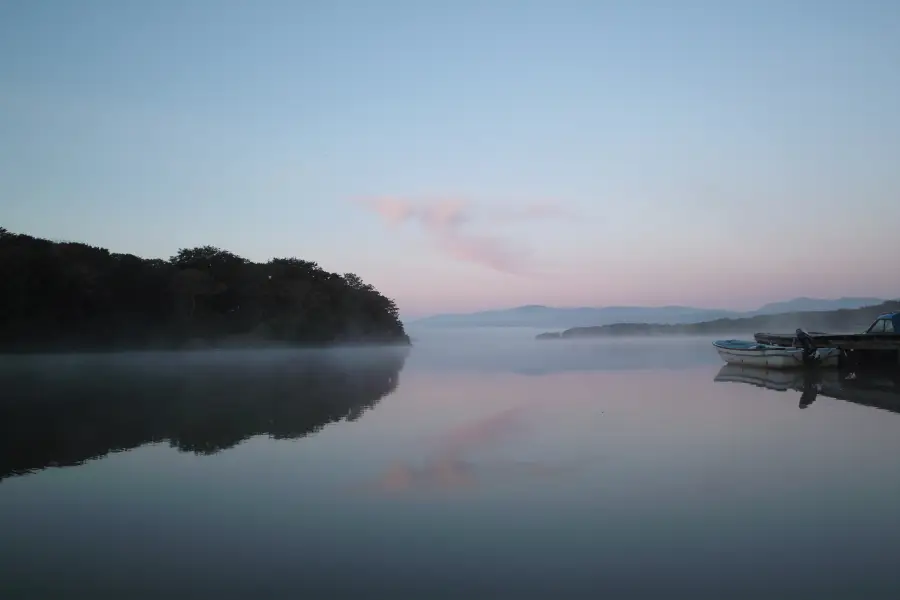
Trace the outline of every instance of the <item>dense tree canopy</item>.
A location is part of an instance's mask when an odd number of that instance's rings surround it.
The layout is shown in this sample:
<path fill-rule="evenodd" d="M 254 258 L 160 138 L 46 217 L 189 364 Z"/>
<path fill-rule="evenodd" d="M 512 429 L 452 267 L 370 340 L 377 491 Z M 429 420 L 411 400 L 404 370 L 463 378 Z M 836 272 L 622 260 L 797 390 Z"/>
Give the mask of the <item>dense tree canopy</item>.
<path fill-rule="evenodd" d="M 327 272 L 316 263 L 294 258 L 277 258 L 260 265 L 213 246 L 179 250 L 170 260 L 144 259 L 80 243 L 56 242 L 0 230 L 0 351 L 76 350 L 138 348 L 178 348 L 190 344 L 204 346 L 260 345 L 265 343 L 318 344 L 369 342 L 409 343 L 394 302 L 350 272 L 343 275 Z"/>

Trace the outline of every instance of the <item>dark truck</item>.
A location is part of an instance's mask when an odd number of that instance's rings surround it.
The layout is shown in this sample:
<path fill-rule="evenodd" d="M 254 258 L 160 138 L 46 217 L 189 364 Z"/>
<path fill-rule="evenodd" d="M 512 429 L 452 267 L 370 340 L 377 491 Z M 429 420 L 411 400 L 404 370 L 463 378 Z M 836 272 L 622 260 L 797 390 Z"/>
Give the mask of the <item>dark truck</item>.
<path fill-rule="evenodd" d="M 894 312 L 892 313 L 887 313 L 879 316 L 865 333 L 866 334 L 900 334 L 900 312 Z"/>

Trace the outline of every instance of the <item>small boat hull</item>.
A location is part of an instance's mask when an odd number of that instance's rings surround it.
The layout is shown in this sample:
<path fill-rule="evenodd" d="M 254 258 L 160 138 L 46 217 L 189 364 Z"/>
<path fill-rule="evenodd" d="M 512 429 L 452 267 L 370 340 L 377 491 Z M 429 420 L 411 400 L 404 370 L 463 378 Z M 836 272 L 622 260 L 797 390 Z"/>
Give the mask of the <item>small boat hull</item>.
<path fill-rule="evenodd" d="M 810 363 L 804 361 L 804 349 L 778 346 L 733 340 L 721 340 L 713 343 L 722 359 L 729 364 L 775 369 L 803 368 L 808 366 L 827 367 L 838 367 L 841 351 L 831 348 L 816 349 L 815 360 Z"/>
<path fill-rule="evenodd" d="M 732 364 L 727 364 L 722 366 L 719 372 L 714 378 L 714 382 L 729 382 L 744 383 L 780 392 L 791 390 L 802 390 L 804 382 L 809 376 L 808 370 L 788 369 L 770 369 Z"/>

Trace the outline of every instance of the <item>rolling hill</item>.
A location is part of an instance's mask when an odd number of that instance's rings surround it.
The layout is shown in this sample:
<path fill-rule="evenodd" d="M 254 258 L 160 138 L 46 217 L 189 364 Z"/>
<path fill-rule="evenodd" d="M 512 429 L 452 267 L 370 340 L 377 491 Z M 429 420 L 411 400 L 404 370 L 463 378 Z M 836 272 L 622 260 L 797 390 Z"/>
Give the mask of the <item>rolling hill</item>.
<path fill-rule="evenodd" d="M 791 300 L 767 304 L 756 310 L 747 312 L 680 306 L 642 307 L 636 306 L 582 307 L 556 307 L 533 305 L 461 314 L 440 314 L 408 322 L 408 325 L 419 327 L 518 327 L 563 328 L 598 326 L 619 323 L 646 323 L 671 324 L 698 323 L 720 319 L 749 317 L 801 311 L 826 311 L 842 309 L 852 309 L 879 304 L 886 300 L 877 298 L 848 298 L 833 299 L 797 298 Z"/>
<path fill-rule="evenodd" d="M 565 339 L 612 336 L 667 335 L 700 335 L 745 334 L 757 332 L 792 332 L 799 327 L 805 330 L 835 333 L 848 333 L 864 331 L 878 315 L 888 312 L 900 311 L 900 299 L 865 307 L 827 311 L 800 311 L 770 315 L 764 314 L 741 318 L 725 318 L 696 323 L 669 324 L 653 323 L 618 323 L 599 326 L 570 328 L 560 333 L 547 333 L 538 335 L 536 339 Z"/>

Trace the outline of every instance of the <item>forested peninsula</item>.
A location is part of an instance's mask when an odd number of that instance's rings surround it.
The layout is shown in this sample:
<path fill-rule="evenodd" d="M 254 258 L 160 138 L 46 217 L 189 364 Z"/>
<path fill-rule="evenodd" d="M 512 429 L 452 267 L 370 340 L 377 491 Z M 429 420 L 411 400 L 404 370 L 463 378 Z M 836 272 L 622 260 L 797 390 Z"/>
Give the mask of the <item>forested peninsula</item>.
<path fill-rule="evenodd" d="M 322 346 L 340 344 L 410 344 L 395 303 L 353 273 L 338 274 L 325 271 L 315 262 L 293 258 L 277 258 L 257 264 L 213 245 L 180 250 L 168 260 L 142 258 L 76 242 L 58 242 L 0 229 L 0 353 L 285 346 Z"/>

